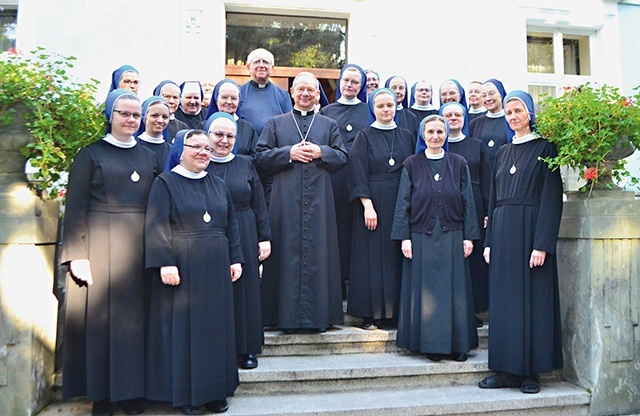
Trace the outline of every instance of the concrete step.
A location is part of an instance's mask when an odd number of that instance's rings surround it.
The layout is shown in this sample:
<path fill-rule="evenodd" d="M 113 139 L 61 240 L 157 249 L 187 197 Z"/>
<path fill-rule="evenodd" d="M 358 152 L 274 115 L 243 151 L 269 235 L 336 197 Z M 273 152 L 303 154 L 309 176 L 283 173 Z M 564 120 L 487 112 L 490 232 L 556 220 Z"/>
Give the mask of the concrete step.
<path fill-rule="evenodd" d="M 487 350 L 473 350 L 466 362 L 457 362 L 446 360 L 434 363 L 421 354 L 408 352 L 365 354 L 345 354 L 306 356 L 268 357 L 260 358 L 258 368 L 251 370 L 240 370 L 240 384 L 236 395 L 255 395 L 293 393 L 343 392 L 347 391 L 403 388 L 438 387 L 460 385 L 476 385 L 479 380 L 490 374 L 487 365 Z"/>
<path fill-rule="evenodd" d="M 224 415 L 235 416 L 307 416 L 311 415 L 334 416 L 380 416 L 464 415 L 497 415 L 562 416 L 589 415 L 590 395 L 583 389 L 566 382 L 556 381 L 543 381 L 541 385 L 542 389 L 540 393 L 531 395 L 522 394 L 518 389 L 505 389 L 487 390 L 479 389 L 476 384 L 444 387 L 423 387 L 314 394 L 294 394 L 251 396 L 236 396 L 229 399 L 230 410 Z M 91 414 L 91 405 L 81 400 L 51 404 L 38 416 L 55 416 L 64 415 L 87 416 Z M 179 415 L 179 411 L 168 404 L 151 402 L 143 415 L 150 416 Z M 121 411 L 117 410 L 114 415 L 123 415 Z"/>
<path fill-rule="evenodd" d="M 402 350 L 396 346 L 396 330 L 382 328 L 375 330 L 365 330 L 357 326 L 350 326 L 342 325 L 321 334 L 294 334 L 286 335 L 278 330 L 265 331 L 265 343 L 261 357 L 276 356 L 296 356 L 368 353 L 397 352 Z M 486 349 L 488 342 L 488 327 L 485 323 L 483 328 L 478 328 L 479 344 L 479 349 Z"/>

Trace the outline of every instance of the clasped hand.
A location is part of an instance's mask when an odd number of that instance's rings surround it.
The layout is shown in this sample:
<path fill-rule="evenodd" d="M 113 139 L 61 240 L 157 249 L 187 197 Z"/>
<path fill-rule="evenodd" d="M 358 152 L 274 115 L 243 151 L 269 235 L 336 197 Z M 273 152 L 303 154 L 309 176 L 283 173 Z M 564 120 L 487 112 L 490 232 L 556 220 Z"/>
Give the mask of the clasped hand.
<path fill-rule="evenodd" d="M 314 160 L 322 157 L 322 152 L 320 146 L 311 142 L 303 141 L 292 146 L 290 150 L 290 161 L 297 161 L 303 163 L 308 163 Z"/>

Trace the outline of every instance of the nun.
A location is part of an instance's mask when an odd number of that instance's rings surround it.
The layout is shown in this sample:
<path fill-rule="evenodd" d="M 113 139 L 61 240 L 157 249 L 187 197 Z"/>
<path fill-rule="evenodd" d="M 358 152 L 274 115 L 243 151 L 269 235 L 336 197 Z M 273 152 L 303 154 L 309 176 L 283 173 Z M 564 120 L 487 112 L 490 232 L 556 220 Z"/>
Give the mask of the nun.
<path fill-rule="evenodd" d="M 106 137 L 81 149 L 70 168 L 61 256 L 61 263 L 69 266 L 70 278 L 66 301 L 66 318 L 64 332 L 63 371 L 63 399 L 82 396 L 93 402 L 92 415 L 112 415 L 112 400 L 127 414 L 140 414 L 144 409 L 142 398 L 145 393 L 144 373 L 145 327 L 145 283 L 143 241 L 143 228 L 147 201 L 152 182 L 159 170 L 154 153 L 139 144 L 134 137 L 141 120 L 141 105 L 138 96 L 130 89 L 117 89 L 108 94 L 105 109 L 108 122 Z"/>
<path fill-rule="evenodd" d="M 456 361 L 466 361 L 470 350 L 478 346 L 477 329 L 475 325 L 469 268 L 467 260 L 473 249 L 473 241 L 480 238 L 477 221 L 470 176 L 466 160 L 461 156 L 444 150 L 449 131 L 447 121 L 441 115 L 431 115 L 422 120 L 420 128 L 420 138 L 426 142 L 427 149 L 422 153 L 413 155 L 405 160 L 397 196 L 391 239 L 401 241 L 401 251 L 405 258 L 402 267 L 402 284 L 397 339 L 396 343 L 400 347 L 425 354 L 427 359 L 434 361 L 449 359 Z"/>
<path fill-rule="evenodd" d="M 257 143 L 259 137 L 253 125 L 248 121 L 241 118 L 237 115 L 237 110 L 241 99 L 239 86 L 233 79 L 223 79 L 216 84 L 213 90 L 211 101 L 206 116 L 206 120 L 203 124 L 205 132 L 209 130 L 206 125 L 210 123 L 210 117 L 217 112 L 225 112 L 232 116 L 236 123 L 237 127 L 236 137 L 232 153 L 250 156 L 253 161 Z"/>
<path fill-rule="evenodd" d="M 397 100 L 397 119 L 398 127 L 404 128 L 408 130 L 413 134 L 414 138 L 417 137 L 420 120 L 415 115 L 412 111 L 408 109 L 408 85 L 405 79 L 400 76 L 391 76 L 385 83 L 385 88 L 389 88 L 396 94 Z"/>
<path fill-rule="evenodd" d="M 122 66 L 113 71 L 111 81 L 109 92 L 113 91 L 120 88 L 129 89 L 137 95 L 139 90 L 140 84 L 139 73 L 137 69 L 130 65 L 122 65 Z"/>
<path fill-rule="evenodd" d="M 337 121 L 342 139 L 349 153 L 357 133 L 368 125 L 369 110 L 366 101 L 366 76 L 363 69 L 355 64 L 347 64 L 341 69 L 336 92 L 336 102 L 322 108 L 320 113 Z M 349 279 L 350 260 L 353 219 L 353 208 L 350 201 L 347 183 L 349 175 L 349 165 L 347 165 L 331 175 L 332 186 L 336 208 L 336 219 L 338 227 L 338 239 L 341 269 L 343 298 L 347 296 L 347 283 Z"/>
<path fill-rule="evenodd" d="M 433 93 L 433 89 L 431 84 L 424 80 L 420 80 L 412 84 L 409 101 L 409 108 L 420 121 L 426 116 L 438 113 L 438 109 L 432 104 Z"/>
<path fill-rule="evenodd" d="M 220 414 L 228 409 L 227 398 L 233 395 L 239 383 L 236 354 L 233 289 L 233 282 L 241 278 L 244 259 L 241 250 L 239 229 L 230 193 L 221 179 L 207 172 L 211 154 L 209 138 L 203 130 L 188 130 L 178 134 L 167 161 L 166 171 L 159 175 L 151 188 L 144 225 L 146 267 L 153 271 L 147 340 L 147 364 L 146 393 L 149 400 L 168 402 L 188 415 L 203 414 L 206 410 Z"/>
<path fill-rule="evenodd" d="M 168 127 L 170 115 L 169 107 L 167 103 L 162 97 L 156 96 L 152 96 L 145 100 L 142 105 L 142 114 L 139 132 L 136 139 L 141 146 L 145 147 L 154 152 L 158 162 L 158 166 L 163 167 L 168 157 L 171 145 L 165 139 L 163 135 Z"/>
<path fill-rule="evenodd" d="M 164 80 L 156 86 L 153 92 L 153 95 L 162 97 L 168 104 L 170 112 L 170 116 L 168 129 L 163 131 L 163 136 L 168 143 L 172 143 L 178 131 L 189 128 L 187 124 L 175 117 L 175 113 L 178 109 L 180 104 L 180 87 L 174 81 L 168 80 Z"/>
<path fill-rule="evenodd" d="M 206 113 L 202 109 L 203 90 L 199 81 L 185 81 L 180 86 L 180 104 L 178 108 L 175 112 L 175 117 L 185 123 L 189 129 L 201 129 Z"/>

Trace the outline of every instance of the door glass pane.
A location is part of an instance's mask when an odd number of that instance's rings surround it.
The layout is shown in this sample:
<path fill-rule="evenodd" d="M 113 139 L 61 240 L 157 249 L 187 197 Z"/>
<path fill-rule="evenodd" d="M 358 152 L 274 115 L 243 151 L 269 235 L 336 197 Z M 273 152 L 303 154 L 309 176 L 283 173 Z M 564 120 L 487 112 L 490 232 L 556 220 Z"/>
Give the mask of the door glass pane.
<path fill-rule="evenodd" d="M 17 10 L 5 9 L 3 10 L 0 5 L 0 52 L 8 50 L 16 45 L 16 30 L 17 14 Z"/>
<path fill-rule="evenodd" d="M 553 46 L 553 41 L 552 34 L 538 33 L 529 32 L 527 36 L 527 46 L 528 68 L 528 73 L 554 73 Z"/>
<path fill-rule="evenodd" d="M 547 96 L 554 97 L 556 96 L 556 89 L 554 86 L 534 85 L 528 85 L 528 93 L 532 96 L 535 106 L 535 112 L 537 113 L 540 109 L 540 102 L 543 98 Z"/>
<path fill-rule="evenodd" d="M 568 35 L 564 34 L 563 39 L 564 75 L 590 75 L 589 36 L 582 36 Z"/>
<path fill-rule="evenodd" d="M 343 19 L 318 18 L 295 16 L 269 15 L 235 13 L 227 13 L 227 23 L 226 52 L 227 64 L 244 65 L 249 51 L 261 47 L 273 52 L 276 66 L 315 68 L 327 68 L 338 69 L 343 67 L 346 61 L 346 29 L 347 21 Z"/>

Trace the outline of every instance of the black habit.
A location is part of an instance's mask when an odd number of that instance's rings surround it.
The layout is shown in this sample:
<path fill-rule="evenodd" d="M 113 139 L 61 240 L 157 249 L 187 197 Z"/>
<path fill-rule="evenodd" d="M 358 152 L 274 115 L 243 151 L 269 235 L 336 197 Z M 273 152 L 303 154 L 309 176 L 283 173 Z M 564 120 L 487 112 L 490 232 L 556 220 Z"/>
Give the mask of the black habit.
<path fill-rule="evenodd" d="M 343 322 L 340 266 L 334 200 L 330 174 L 345 166 L 348 161 L 347 151 L 341 139 L 337 122 L 318 113 L 294 111 L 270 118 L 260 136 L 255 159 L 259 165 L 274 174 L 274 178 L 269 207 L 269 215 L 272 234 L 272 254 L 264 263 L 262 286 L 263 323 L 267 326 L 276 326 L 282 329 L 319 329 Z M 309 142 L 319 145 L 322 151 L 322 157 L 309 163 L 291 162 L 290 157 L 291 146 L 300 142 L 303 136 Z"/>
<path fill-rule="evenodd" d="M 512 138 L 507 138 L 506 122 L 504 116 L 496 117 L 489 117 L 485 115 L 476 118 L 471 122 L 469 124 L 469 136 L 480 139 L 485 147 L 485 152 L 489 157 L 492 168 L 495 163 L 498 149 Z"/>
<path fill-rule="evenodd" d="M 89 401 L 109 400 L 120 401 L 143 397 L 145 392 L 144 374 L 145 322 L 145 277 L 143 243 L 143 229 L 147 200 L 153 179 L 158 171 L 155 154 L 139 145 L 128 148 L 116 147 L 103 139 L 80 150 L 71 166 L 67 194 L 61 257 L 62 265 L 72 260 L 89 259 L 93 281 L 91 286 L 69 279 L 67 286 L 63 360 L 64 381 L 62 391 L 64 399 L 86 395 Z"/>
<path fill-rule="evenodd" d="M 147 399 L 170 402 L 173 406 L 200 405 L 232 396 L 239 383 L 235 340 L 233 290 L 230 269 L 231 264 L 243 262 L 238 225 L 229 192 L 221 179 L 209 174 L 199 179 L 187 178 L 171 171 L 160 174 L 154 183 L 149 198 L 145 225 L 146 267 L 157 271 L 152 283 L 147 344 Z M 180 282 L 177 286 L 164 285 L 157 270 L 163 266 L 178 266 Z M 209 212 L 209 223 L 203 219 L 204 212 Z"/>
<path fill-rule="evenodd" d="M 397 319 L 402 269 L 402 255 L 400 243 L 390 239 L 395 207 L 396 196 L 399 184 L 403 161 L 414 152 L 413 146 L 415 138 L 410 131 L 399 127 L 389 130 L 367 127 L 358 134 L 351 150 L 350 160 L 351 172 L 351 192 L 350 197 L 353 207 L 353 233 L 351 253 L 349 290 L 347 311 L 349 315 L 366 318 L 379 319 Z M 378 224 L 375 230 L 368 230 L 364 222 L 364 210 L 360 198 L 371 199 L 377 215 Z M 392 166 L 389 159 L 393 159 Z"/>
<path fill-rule="evenodd" d="M 261 315 L 260 282 L 260 276 L 258 256 L 258 243 L 271 240 L 268 216 L 262 185 L 251 160 L 248 156 L 238 155 L 230 161 L 222 163 L 211 161 L 206 171 L 221 178 L 225 183 L 230 192 L 239 225 L 241 246 L 245 261 L 241 278 L 233 283 L 237 353 L 240 355 L 261 353 L 264 337 Z"/>
<path fill-rule="evenodd" d="M 485 148 L 480 140 L 472 137 L 467 137 L 457 142 L 449 141 L 448 148 L 450 152 L 463 156 L 467 162 L 470 174 L 480 236 L 479 240 L 475 240 L 472 253 L 468 258 L 473 289 L 474 309 L 476 313 L 488 311 L 488 266 L 483 257 L 483 247 L 485 232 L 484 219 L 487 215 L 488 200 L 491 182 L 491 163 L 485 152 Z"/>
<path fill-rule="evenodd" d="M 557 155 L 555 146 L 542 138 L 517 145 L 510 143 L 499 150 L 495 168 L 489 202 L 489 218 L 485 246 L 490 247 L 489 326 L 489 369 L 497 371 L 503 371 L 518 375 L 546 373 L 562 366 L 562 356 L 557 266 L 555 252 L 563 205 L 563 188 L 559 170 L 551 171 L 546 163 L 538 159 Z M 529 261 L 533 249 L 547 252 L 543 266 L 529 268 Z"/>
<path fill-rule="evenodd" d="M 343 282 L 349 280 L 349 270 L 352 234 L 352 220 L 353 216 L 347 184 L 349 173 L 349 164 L 331 175 L 336 211 L 336 215 L 340 256 L 341 274 Z M 337 121 L 341 137 L 346 148 L 349 153 L 357 133 L 368 125 L 369 110 L 367 104 L 361 102 L 354 105 L 348 105 L 340 103 L 334 103 L 322 108 L 320 113 Z"/>
<path fill-rule="evenodd" d="M 464 257 L 463 240 L 476 240 L 479 234 L 469 171 L 465 160 L 461 156 L 447 152 L 441 160 L 429 160 L 423 152 L 406 159 L 398 191 L 392 236 L 394 240 L 410 239 L 412 243 L 412 259 L 403 259 L 402 284 L 397 339 L 397 346 L 424 353 L 440 354 L 465 353 L 478 346 L 470 278 L 467 261 Z"/>

